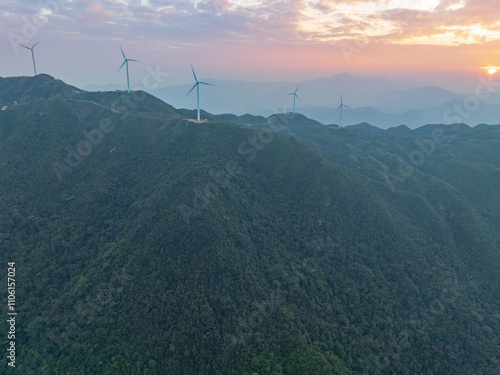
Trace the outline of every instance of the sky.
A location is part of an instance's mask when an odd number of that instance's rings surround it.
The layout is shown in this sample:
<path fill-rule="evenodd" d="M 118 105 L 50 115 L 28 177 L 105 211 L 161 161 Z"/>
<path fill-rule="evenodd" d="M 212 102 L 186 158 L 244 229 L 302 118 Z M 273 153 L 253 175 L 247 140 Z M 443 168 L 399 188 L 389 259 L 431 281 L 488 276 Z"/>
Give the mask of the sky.
<path fill-rule="evenodd" d="M 500 63 L 500 25 L 499 0 L 394 0 L 372 1 L 345 0 L 341 1 L 311 0 L 262 1 L 258 0 L 103 0 L 98 2 L 89 0 L 28 0 L 0 1 L 0 48 L 2 52 L 0 76 L 32 75 L 33 71 L 30 51 L 18 46 L 23 43 L 29 47 L 41 40 L 34 50 L 38 73 L 47 73 L 76 86 L 122 84 L 126 81 L 125 71 L 117 71 L 123 61 L 120 45 L 128 58 L 140 60 L 129 64 L 131 84 L 139 85 L 152 70 L 161 71 L 160 86 L 191 82 L 192 77 L 189 65 L 193 64 L 200 79 L 260 81 L 299 81 L 338 74 L 345 72 L 361 76 L 413 77 L 457 91 L 474 91 L 474 80 L 488 68 L 492 74 Z"/>

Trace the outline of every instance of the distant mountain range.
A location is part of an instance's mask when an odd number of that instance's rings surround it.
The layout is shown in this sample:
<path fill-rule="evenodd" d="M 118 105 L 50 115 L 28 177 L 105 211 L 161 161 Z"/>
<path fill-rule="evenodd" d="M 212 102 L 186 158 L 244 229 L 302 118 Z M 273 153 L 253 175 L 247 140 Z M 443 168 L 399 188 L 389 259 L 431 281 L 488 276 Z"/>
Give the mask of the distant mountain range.
<path fill-rule="evenodd" d="M 432 123 L 450 123 L 463 122 L 473 126 L 480 124 L 500 124 L 500 94 L 488 93 L 488 97 L 483 100 L 477 99 L 473 94 L 475 88 L 471 88 L 471 95 L 458 94 L 438 87 L 425 85 L 418 81 L 410 79 L 406 80 L 356 76 L 345 73 L 339 75 L 300 82 L 255 82 L 208 80 L 215 87 L 203 87 L 200 95 L 201 107 L 209 112 L 217 114 L 230 113 L 238 115 L 248 114 L 268 116 L 275 113 L 292 112 L 292 97 L 286 94 L 292 92 L 299 86 L 296 111 L 325 124 L 335 124 L 340 121 L 336 109 L 340 103 L 340 94 L 344 99 L 344 103 L 351 108 L 344 111 L 342 125 L 349 125 L 366 122 L 378 127 L 385 129 L 403 124 L 413 128 Z M 150 93 L 178 108 L 195 108 L 195 97 L 186 95 L 193 84 L 160 87 Z M 84 88 L 91 91 L 102 90 L 122 90 L 120 85 L 110 86 L 89 86 Z"/>

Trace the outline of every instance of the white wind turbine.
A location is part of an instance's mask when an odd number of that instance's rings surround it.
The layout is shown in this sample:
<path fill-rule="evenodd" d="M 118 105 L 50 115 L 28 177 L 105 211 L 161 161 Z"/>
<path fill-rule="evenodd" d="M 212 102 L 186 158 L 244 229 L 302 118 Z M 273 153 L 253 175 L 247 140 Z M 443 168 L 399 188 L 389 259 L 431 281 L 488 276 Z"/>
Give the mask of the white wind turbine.
<path fill-rule="evenodd" d="M 293 93 L 289 93 L 286 95 L 293 95 L 293 109 L 292 113 L 295 113 L 295 107 L 296 99 L 299 99 L 300 100 L 297 94 L 297 92 L 299 88 L 299 87 L 298 85 L 296 89 Z"/>
<path fill-rule="evenodd" d="M 34 70 L 34 74 L 35 76 L 37 75 L 36 68 L 34 53 L 34 49 L 35 47 L 40 41 L 36 42 L 31 48 L 26 46 L 22 44 L 19 44 L 23 47 L 31 51 L 33 63 Z"/>
<path fill-rule="evenodd" d="M 125 55 L 121 46 L 120 47 L 121 51 L 124 59 L 124 61 L 120 67 L 118 71 L 120 71 L 124 64 L 125 65 L 126 65 L 127 83 L 127 90 L 130 94 L 129 76 L 128 62 L 130 61 L 135 62 L 140 62 L 137 60 L 131 59 L 127 59 Z"/>
<path fill-rule="evenodd" d="M 197 121 L 200 121 L 200 114 L 199 95 L 199 85 L 201 84 L 205 85 L 214 86 L 214 85 L 204 82 L 198 81 L 197 77 L 194 70 L 193 66 L 191 64 L 191 67 L 195 81 L 196 82 L 187 95 L 189 95 L 196 87 L 197 91 Z"/>
<path fill-rule="evenodd" d="M 339 128 L 341 128 L 342 110 L 343 107 L 351 109 L 350 108 L 350 107 L 346 105 L 343 104 L 343 102 L 342 95 L 340 96 L 341 100 L 341 104 L 340 105 L 336 110 L 337 112 L 340 108 L 339 124 Z"/>

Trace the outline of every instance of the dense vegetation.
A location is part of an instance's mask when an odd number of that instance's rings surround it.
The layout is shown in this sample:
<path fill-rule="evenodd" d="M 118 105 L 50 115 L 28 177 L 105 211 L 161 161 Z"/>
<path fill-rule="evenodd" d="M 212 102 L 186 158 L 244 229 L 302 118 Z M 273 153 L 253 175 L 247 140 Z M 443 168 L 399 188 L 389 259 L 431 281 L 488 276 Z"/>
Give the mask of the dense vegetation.
<path fill-rule="evenodd" d="M 185 119 L 190 112 L 177 110 L 144 93 L 85 93 L 43 74 L 33 78 L 0 79 L 0 103 L 9 107 L 0 113 L 0 241 L 2 265 L 14 260 L 18 268 L 18 372 L 29 374 L 495 374 L 500 371 L 499 243 L 500 129 L 492 127 L 442 129 L 445 140 L 402 177 L 398 165 L 416 149 L 415 141 L 436 137 L 435 127 L 381 131 L 365 126 L 342 130 L 324 127 L 299 115 L 282 115 L 269 118 L 227 116 L 199 124 Z M 0 368 L 6 369 L 6 358 L 0 359 Z M 0 336 L 4 347 L 8 338 Z"/>

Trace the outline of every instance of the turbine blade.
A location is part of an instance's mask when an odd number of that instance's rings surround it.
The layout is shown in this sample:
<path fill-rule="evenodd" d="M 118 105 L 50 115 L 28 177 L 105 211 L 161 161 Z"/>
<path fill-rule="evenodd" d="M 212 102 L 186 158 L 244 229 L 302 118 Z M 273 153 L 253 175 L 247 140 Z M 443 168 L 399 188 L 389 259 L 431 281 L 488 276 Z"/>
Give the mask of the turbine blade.
<path fill-rule="evenodd" d="M 32 49 L 22 44 L 19 45 L 27 49 Z"/>
<path fill-rule="evenodd" d="M 41 42 L 39 40 L 38 42 L 34 44 L 31 48 L 31 49 L 35 48 L 35 46 L 39 43 Z"/>
<path fill-rule="evenodd" d="M 202 84 L 210 86 L 214 86 L 214 85 L 209 83 L 203 82 L 198 82 L 198 84 Z"/>
<path fill-rule="evenodd" d="M 126 59 L 129 61 L 136 62 L 141 62 L 139 60 L 131 59 Z"/>
<path fill-rule="evenodd" d="M 196 82 L 198 82 L 194 69 L 192 65 L 191 64 L 191 68 Z"/>
<path fill-rule="evenodd" d="M 198 83 L 199 82 L 195 83 L 193 87 L 191 89 L 187 94 L 187 96 L 195 89 L 198 84 Z"/>
<path fill-rule="evenodd" d="M 126 58 L 126 57 L 123 50 L 121 46 L 120 45 L 120 49 L 124 58 L 125 60 Z"/>
<path fill-rule="evenodd" d="M 298 85 L 294 93 L 295 94 L 296 94 L 299 88 L 299 87 Z"/>
<path fill-rule="evenodd" d="M 294 94 L 296 98 L 300 101 L 300 99 L 298 95 L 296 94 Z"/>
<path fill-rule="evenodd" d="M 125 60 L 120 67 L 118 71 L 120 71 L 122 67 L 126 64 L 127 60 Z"/>

